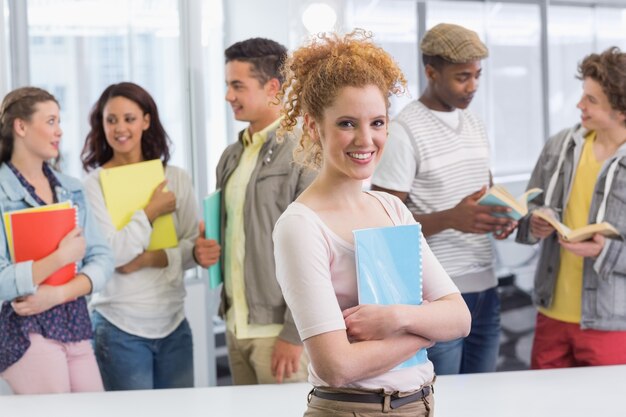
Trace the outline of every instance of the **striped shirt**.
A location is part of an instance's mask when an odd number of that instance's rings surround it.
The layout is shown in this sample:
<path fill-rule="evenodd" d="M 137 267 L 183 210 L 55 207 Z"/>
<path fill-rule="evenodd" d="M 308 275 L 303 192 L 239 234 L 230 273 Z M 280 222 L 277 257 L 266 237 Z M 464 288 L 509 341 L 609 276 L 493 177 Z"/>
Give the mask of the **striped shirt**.
<path fill-rule="evenodd" d="M 484 125 L 475 115 L 466 110 L 456 110 L 460 121 L 454 130 L 419 101 L 414 101 L 405 107 L 389 127 L 389 137 L 379 165 L 371 182 L 382 188 L 408 193 L 407 204 L 413 213 L 426 214 L 449 209 L 455 206 L 466 196 L 489 184 L 489 146 Z M 427 238 L 428 243 L 438 259 L 463 293 L 481 291 L 496 285 L 496 280 L 492 265 L 493 257 L 491 242 L 488 235 L 464 233 L 456 230 L 448 229 Z"/>

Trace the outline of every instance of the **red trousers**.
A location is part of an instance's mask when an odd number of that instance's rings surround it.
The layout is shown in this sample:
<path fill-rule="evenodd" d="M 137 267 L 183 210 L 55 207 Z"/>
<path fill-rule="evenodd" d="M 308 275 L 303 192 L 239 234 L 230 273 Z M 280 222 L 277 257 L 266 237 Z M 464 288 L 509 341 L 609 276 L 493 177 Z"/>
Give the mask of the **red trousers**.
<path fill-rule="evenodd" d="M 605 331 L 589 329 L 581 329 L 580 324 L 564 322 L 550 318 L 538 312 L 531 358 L 531 369 L 562 368 L 584 366 L 592 366 L 626 364 L 626 331 Z"/>

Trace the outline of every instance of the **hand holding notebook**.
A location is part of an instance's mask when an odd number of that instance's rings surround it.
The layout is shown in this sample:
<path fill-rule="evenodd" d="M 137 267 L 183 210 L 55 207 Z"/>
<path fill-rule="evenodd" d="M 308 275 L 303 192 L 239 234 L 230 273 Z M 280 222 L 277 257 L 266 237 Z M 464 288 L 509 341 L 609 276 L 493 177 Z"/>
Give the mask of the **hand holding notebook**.
<path fill-rule="evenodd" d="M 391 322 L 397 322 L 396 317 L 396 311 L 388 305 L 365 304 L 361 304 L 344 310 L 343 314 L 346 325 L 349 338 L 354 341 L 373 340 L 379 340 L 387 338 L 393 335 L 398 330 L 394 327 L 388 325 Z"/>
<path fill-rule="evenodd" d="M 159 159 L 147 161 L 105 169 L 100 172 L 100 180 L 106 205 L 112 221 L 117 230 L 121 229 L 129 222 L 136 211 L 142 210 L 147 206 L 159 186 L 158 192 L 166 191 L 163 183 L 165 179 L 163 165 Z M 155 218 L 152 223 L 153 229 L 148 250 L 155 250 L 178 246 L 178 240 L 172 214 L 165 214 Z"/>
<path fill-rule="evenodd" d="M 57 250 L 64 264 L 74 263 L 78 262 L 84 258 L 86 251 L 86 241 L 80 227 L 76 227 L 67 234 L 60 242 Z"/>
<path fill-rule="evenodd" d="M 159 184 L 153 192 L 144 210 L 151 223 L 153 223 L 158 217 L 172 213 L 176 210 L 176 198 L 173 192 L 167 190 L 167 180 L 165 180 Z"/>
<path fill-rule="evenodd" d="M 420 305 L 422 301 L 422 266 L 421 243 L 421 224 L 416 224 L 354 230 L 357 277 L 359 304 L 396 305 L 400 304 L 413 305 Z M 413 357 L 398 365 L 395 369 L 413 366 L 424 363 L 427 359 L 426 350 L 421 348 Z"/>
<path fill-rule="evenodd" d="M 77 271 L 77 262 L 84 256 L 85 248 L 85 241 L 77 227 L 77 213 L 75 207 L 51 210 L 29 211 L 21 211 L 9 213 L 11 236 L 9 243 L 14 263 L 40 260 L 59 250 L 60 262 L 65 265 L 53 273 L 41 284 L 52 285 L 62 285 L 73 279 Z"/>

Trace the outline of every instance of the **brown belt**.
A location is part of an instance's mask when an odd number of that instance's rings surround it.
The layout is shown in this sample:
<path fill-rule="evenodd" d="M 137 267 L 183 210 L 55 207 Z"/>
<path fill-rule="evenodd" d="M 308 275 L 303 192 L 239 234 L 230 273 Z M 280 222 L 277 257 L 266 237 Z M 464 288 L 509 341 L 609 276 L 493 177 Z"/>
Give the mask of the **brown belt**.
<path fill-rule="evenodd" d="M 367 403 L 375 403 L 383 405 L 385 402 L 386 395 L 377 393 L 369 393 L 359 394 L 321 391 L 315 388 L 314 387 L 312 394 L 317 397 L 323 399 L 344 402 Z M 426 386 L 419 391 L 407 396 L 401 397 L 394 395 L 389 396 L 390 398 L 390 408 L 394 409 L 410 403 L 422 400 L 424 398 L 429 396 L 431 392 L 431 386 Z"/>

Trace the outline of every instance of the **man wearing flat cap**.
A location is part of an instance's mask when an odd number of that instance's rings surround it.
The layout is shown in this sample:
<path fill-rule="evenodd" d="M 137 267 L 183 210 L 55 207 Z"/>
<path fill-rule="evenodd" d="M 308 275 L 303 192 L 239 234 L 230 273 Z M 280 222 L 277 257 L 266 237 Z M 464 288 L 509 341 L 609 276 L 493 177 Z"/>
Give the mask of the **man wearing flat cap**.
<path fill-rule="evenodd" d="M 485 126 L 477 116 L 467 110 L 477 90 L 482 69 L 480 61 L 488 56 L 488 51 L 476 33 L 461 26 L 443 23 L 431 28 L 424 36 L 420 45 L 428 84 L 419 99 L 407 105 L 389 125 L 389 137 L 379 165 L 372 179 L 373 189 L 389 192 L 404 201 L 422 227 L 423 233 L 433 251 L 461 292 L 472 313 L 472 330 L 467 338 L 437 344 L 427 351 L 438 375 L 495 371 L 499 347 L 500 309 L 491 243 L 488 232 L 500 239 L 507 237 L 516 225 L 509 220 L 495 215 L 509 210 L 503 207 L 487 207 L 476 203 L 491 184 L 489 149 Z"/>

